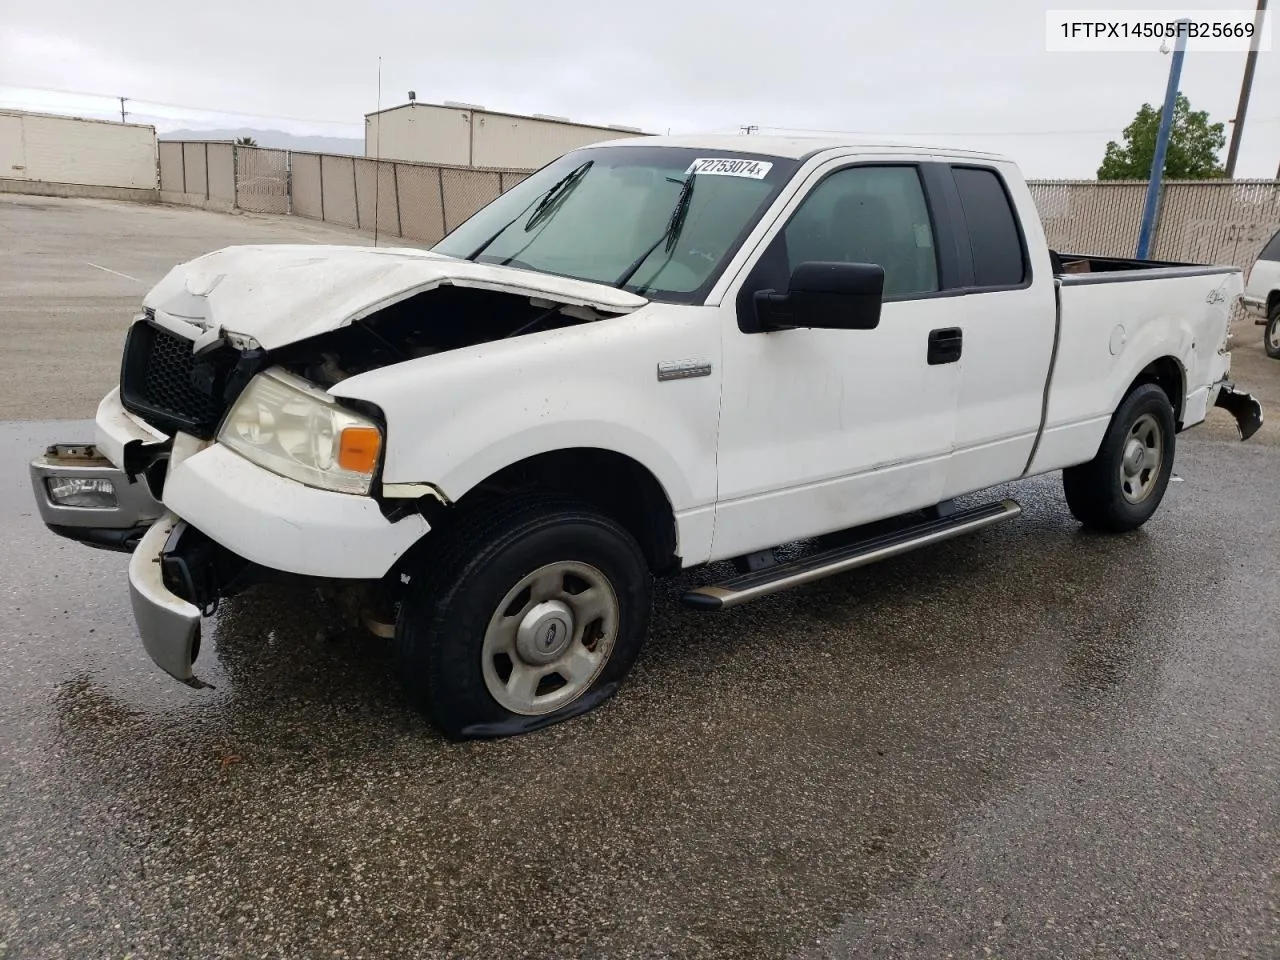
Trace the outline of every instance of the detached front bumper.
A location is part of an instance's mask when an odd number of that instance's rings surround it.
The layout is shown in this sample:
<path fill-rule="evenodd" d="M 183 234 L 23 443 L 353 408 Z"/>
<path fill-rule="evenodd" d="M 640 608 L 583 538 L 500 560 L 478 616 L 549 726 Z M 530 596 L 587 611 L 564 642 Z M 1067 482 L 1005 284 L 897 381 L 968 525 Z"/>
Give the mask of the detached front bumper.
<path fill-rule="evenodd" d="M 37 506 L 43 521 L 52 532 L 93 547 L 131 553 L 128 575 L 133 614 L 145 650 L 155 663 L 178 680 L 195 687 L 203 686 L 191 670 L 199 649 L 202 610 L 170 588 L 170 583 L 191 598 L 209 603 L 209 549 L 199 550 L 198 536 L 155 498 L 145 477 L 131 478 L 91 444 L 55 444 L 31 462 L 29 470 Z M 96 481 L 97 506 L 70 505 L 60 501 L 54 490 L 66 482 Z M 225 556 L 217 557 L 224 569 L 228 564 Z"/>
<path fill-rule="evenodd" d="M 183 683 L 196 688 L 207 686 L 193 674 L 193 665 L 200 651 L 202 617 L 211 613 L 220 598 L 235 594 L 248 585 L 273 575 L 223 547 L 169 510 L 152 525 L 134 552 L 129 564 L 129 585 L 136 626 L 146 652 L 160 668 Z"/>
<path fill-rule="evenodd" d="M 167 513 L 152 525 L 135 550 L 129 564 L 129 585 L 135 622 L 145 650 L 154 662 L 173 677 L 193 687 L 205 686 L 194 675 L 192 666 L 199 651 L 201 623 L 201 610 L 169 589 L 165 582 L 167 555 L 171 557 L 184 525 L 173 513 Z"/>
<path fill-rule="evenodd" d="M 171 438 L 152 430 L 124 410 L 115 390 L 98 407 L 94 443 L 53 445 L 30 463 L 30 476 L 40 517 L 53 532 L 92 546 L 130 552 L 129 588 L 137 629 L 149 657 L 167 673 L 189 686 L 203 686 L 192 671 L 200 646 L 202 617 L 212 613 L 217 601 L 256 581 L 288 574 L 343 580 L 379 580 L 429 528 L 420 513 L 388 518 L 374 498 L 317 489 L 269 472 L 224 447 L 179 432 Z"/>
<path fill-rule="evenodd" d="M 164 511 L 144 477 L 131 478 L 102 454 L 95 445 L 62 443 L 50 446 L 30 463 L 29 471 L 36 503 L 42 519 L 48 528 L 57 534 L 97 548 L 129 552 L 137 546 L 150 526 Z M 64 481 L 76 484 L 94 483 L 99 492 L 92 505 L 75 505 L 59 498 L 55 491 Z"/>

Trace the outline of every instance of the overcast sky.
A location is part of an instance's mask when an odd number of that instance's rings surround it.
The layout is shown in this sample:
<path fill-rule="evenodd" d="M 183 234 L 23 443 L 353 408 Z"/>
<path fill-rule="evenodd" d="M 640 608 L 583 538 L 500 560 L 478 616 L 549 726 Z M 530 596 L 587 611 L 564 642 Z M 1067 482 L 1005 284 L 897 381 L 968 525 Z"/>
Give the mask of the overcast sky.
<path fill-rule="evenodd" d="M 651 132 L 736 131 L 739 126 L 874 132 L 1003 152 L 1019 160 L 1030 177 L 1093 177 L 1104 151 L 1144 101 L 1161 103 L 1171 58 L 1158 53 L 1046 53 L 1045 10 L 1077 5 L 1029 0 L 884 0 L 873 5 L 797 0 L 648 0 L 642 3 L 488 0 L 312 0 L 287 4 L 258 0 L 122 0 L 43 0 L 37 3 L 8 3 L 0 27 L 0 107 L 108 109 L 107 101 L 36 92 L 49 89 L 131 97 L 141 115 L 275 128 L 335 136 L 361 136 L 363 116 L 377 104 L 377 58 L 382 57 L 382 106 L 403 102 L 411 88 L 422 101 L 464 101 L 507 112 L 556 114 L 582 121 L 640 126 Z M 1276 52 L 1260 54 L 1237 176 L 1271 178 L 1280 164 L 1280 40 Z M 1194 106 L 1225 122 L 1234 115 L 1244 62 L 1242 52 L 1188 55 L 1180 87 Z M 1252 2 L 1198 1 L 1193 9 L 1252 9 Z M 1125 7 L 1162 9 L 1156 4 L 1130 0 Z"/>

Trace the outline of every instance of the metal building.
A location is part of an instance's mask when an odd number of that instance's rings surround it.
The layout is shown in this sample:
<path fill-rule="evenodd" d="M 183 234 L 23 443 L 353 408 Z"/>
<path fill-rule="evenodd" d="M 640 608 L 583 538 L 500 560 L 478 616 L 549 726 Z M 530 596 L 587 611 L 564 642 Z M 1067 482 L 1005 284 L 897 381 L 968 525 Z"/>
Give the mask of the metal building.
<path fill-rule="evenodd" d="M 520 169 L 536 169 L 572 149 L 592 143 L 645 133 L 637 128 L 617 125 L 595 126 L 571 122 L 566 118 L 543 115 L 524 116 L 487 110 L 480 106 L 446 101 L 441 105 L 416 102 L 411 96 L 411 102 L 365 115 L 365 157 L 461 166 Z"/>
<path fill-rule="evenodd" d="M 89 185 L 125 189 L 155 190 L 157 185 L 157 150 L 155 129 L 151 126 L 12 110 L 0 110 L 0 183 L 64 185 Z"/>

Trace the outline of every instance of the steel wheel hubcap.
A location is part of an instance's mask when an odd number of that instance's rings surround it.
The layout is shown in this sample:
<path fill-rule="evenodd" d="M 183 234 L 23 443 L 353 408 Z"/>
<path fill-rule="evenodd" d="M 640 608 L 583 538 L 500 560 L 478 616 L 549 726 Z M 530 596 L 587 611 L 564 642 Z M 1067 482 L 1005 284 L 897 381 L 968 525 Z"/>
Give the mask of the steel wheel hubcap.
<path fill-rule="evenodd" d="M 1127 502 L 1138 503 L 1145 499 L 1154 488 L 1162 466 L 1163 443 L 1160 425 L 1152 414 L 1143 414 L 1135 422 L 1125 443 L 1120 466 L 1121 491 Z"/>
<path fill-rule="evenodd" d="M 1270 346 L 1274 349 L 1280 349 L 1280 320 L 1273 319 L 1267 329 Z"/>
<path fill-rule="evenodd" d="M 574 631 L 573 611 L 566 604 L 558 600 L 552 600 L 535 606 L 524 615 L 517 629 L 516 650 L 522 661 L 531 664 L 544 664 L 551 663 L 558 659 L 570 642 Z"/>
<path fill-rule="evenodd" d="M 566 561 L 545 565 L 522 578 L 504 597 L 487 626 L 482 647 L 482 671 L 488 693 L 505 709 L 523 715 L 544 715 L 573 702 L 590 688 L 606 664 L 614 647 L 620 620 L 619 602 L 613 587 L 601 571 L 589 564 Z"/>

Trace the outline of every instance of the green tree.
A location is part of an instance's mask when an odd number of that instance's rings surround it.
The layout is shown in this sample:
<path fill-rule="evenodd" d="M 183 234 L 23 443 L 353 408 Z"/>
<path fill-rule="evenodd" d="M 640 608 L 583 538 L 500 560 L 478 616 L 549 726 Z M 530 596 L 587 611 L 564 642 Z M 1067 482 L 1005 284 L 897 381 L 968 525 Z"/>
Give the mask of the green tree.
<path fill-rule="evenodd" d="M 251 137 L 246 136 L 235 139 L 235 144 L 241 146 L 246 146 L 253 147 L 257 146 L 256 141 Z"/>
<path fill-rule="evenodd" d="M 1224 171 L 1218 162 L 1218 153 L 1226 143 L 1224 123 L 1210 123 L 1207 111 L 1192 111 L 1187 98 L 1179 92 L 1176 97 L 1171 135 L 1166 154 L 1163 175 L 1172 180 L 1209 179 L 1223 177 Z M 1145 102 L 1134 119 L 1123 131 L 1124 143 L 1109 142 L 1097 174 L 1098 180 L 1146 180 L 1150 175 L 1160 121 L 1161 110 Z"/>

